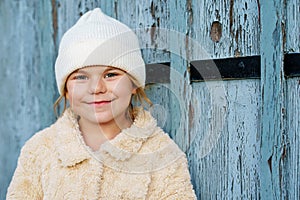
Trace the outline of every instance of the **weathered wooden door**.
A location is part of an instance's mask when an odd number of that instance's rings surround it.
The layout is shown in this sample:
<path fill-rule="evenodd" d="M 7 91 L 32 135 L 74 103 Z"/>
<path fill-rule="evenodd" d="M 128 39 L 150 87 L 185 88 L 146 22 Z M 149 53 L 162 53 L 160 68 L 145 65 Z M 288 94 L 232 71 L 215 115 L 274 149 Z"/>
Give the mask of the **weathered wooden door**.
<path fill-rule="evenodd" d="M 124 1 L 118 0 L 44 0 L 20 1 L 0 0 L 0 19 L 1 41 L 0 50 L 2 83 L 0 87 L 1 98 L 0 105 L 0 149 L 0 200 L 5 198 L 6 189 L 16 165 L 16 161 L 20 148 L 31 135 L 55 121 L 51 106 L 57 96 L 53 68 L 59 42 L 62 35 L 84 12 L 98 6 L 107 14 L 120 20 L 135 30 L 139 37 L 145 61 L 148 65 L 147 91 L 155 106 L 150 110 L 158 118 L 158 122 L 187 154 L 193 184 L 199 199 L 300 199 L 300 151 L 299 121 L 300 111 L 300 55 L 300 4 L 299 0 L 150 0 L 143 1 L 131 0 Z"/>

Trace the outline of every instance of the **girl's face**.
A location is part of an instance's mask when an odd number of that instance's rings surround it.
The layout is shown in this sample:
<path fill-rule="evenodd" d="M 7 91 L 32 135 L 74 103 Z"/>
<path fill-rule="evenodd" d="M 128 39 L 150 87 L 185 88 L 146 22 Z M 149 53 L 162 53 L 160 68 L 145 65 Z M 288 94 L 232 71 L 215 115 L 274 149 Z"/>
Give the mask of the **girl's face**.
<path fill-rule="evenodd" d="M 120 127 L 123 123 L 127 124 L 131 121 L 127 116 L 127 110 L 130 103 L 132 94 L 136 93 L 136 88 L 126 72 L 116 68 L 104 66 L 92 66 L 88 67 L 82 68 L 72 73 L 67 80 L 66 84 L 67 90 L 66 95 L 72 109 L 80 118 L 81 122 L 96 124 L 104 124 L 117 123 Z"/>

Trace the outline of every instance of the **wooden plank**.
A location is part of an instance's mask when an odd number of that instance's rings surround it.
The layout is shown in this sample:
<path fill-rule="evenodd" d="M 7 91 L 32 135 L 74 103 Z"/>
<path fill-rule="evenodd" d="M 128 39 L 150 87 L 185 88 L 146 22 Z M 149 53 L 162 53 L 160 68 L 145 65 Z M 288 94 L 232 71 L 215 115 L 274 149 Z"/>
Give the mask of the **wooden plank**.
<path fill-rule="evenodd" d="M 219 102 L 214 97 L 214 92 L 220 86 L 213 82 L 201 82 L 193 83 L 193 91 L 192 95 L 193 109 L 193 117 L 190 124 L 192 126 L 191 133 L 194 137 L 188 152 L 192 179 L 199 198 L 200 199 L 259 199 L 259 155 L 260 151 L 259 134 L 259 111 L 260 99 L 259 80 L 252 80 L 248 81 L 241 80 L 223 82 L 226 89 L 226 98 L 227 104 L 225 116 L 225 123 L 219 124 L 224 116 L 224 112 L 215 112 Z M 208 87 L 207 84 L 213 84 Z"/>
<path fill-rule="evenodd" d="M 288 0 L 290 1 L 285 1 L 286 5 L 285 20 L 285 30 L 286 28 L 285 39 L 286 43 L 284 49 L 285 47 L 285 52 L 292 53 L 299 53 L 300 51 L 300 44 L 299 46 L 300 37 L 298 33 L 300 32 L 300 16 L 299 12 L 300 8 L 300 0 Z"/>
<path fill-rule="evenodd" d="M 256 0 L 237 0 L 233 1 L 223 0 L 218 1 L 212 0 L 204 1 L 196 0 L 192 2 L 192 18 L 193 24 L 189 31 L 189 35 L 196 39 L 199 44 L 209 57 L 207 57 L 203 54 L 193 55 L 192 60 L 201 60 L 209 58 L 222 58 L 244 56 L 258 55 L 260 47 L 260 15 L 258 1 Z M 222 27 L 222 36 L 218 42 L 214 42 L 211 37 L 211 27 L 214 22 L 219 22 Z"/>
<path fill-rule="evenodd" d="M 289 199 L 299 199 L 300 193 L 299 189 L 300 187 L 300 151 L 299 153 L 300 140 L 299 136 L 300 130 L 299 122 L 300 110 L 299 111 L 300 105 L 299 96 L 300 92 L 299 77 L 295 77 L 287 79 L 286 100 L 286 114 L 287 128 L 286 133 L 284 136 L 286 140 L 282 157 L 284 167 L 282 176 L 283 180 L 282 185 L 282 189 L 284 198 Z M 300 53 L 300 45 L 299 47 L 300 39 L 299 35 L 300 27 L 300 0 L 290 0 L 286 2 L 286 15 L 285 26 L 286 34 L 285 32 L 286 43 L 284 47 L 286 52 L 290 54 L 296 53 L 296 55 Z M 298 64 L 294 66 L 294 70 L 299 70 L 300 66 Z M 299 59 L 298 61 L 294 63 L 299 63 Z M 289 77 L 293 75 L 289 75 Z"/>
<path fill-rule="evenodd" d="M 0 118 L 0 171 L 1 175 L 0 184 L 0 199 L 5 199 L 6 190 L 16 166 L 19 152 L 25 141 L 37 131 L 51 124 L 55 119 L 52 107 L 56 94 L 55 96 L 54 62 L 55 53 L 54 48 L 52 22 L 52 12 L 51 1 L 41 1 L 37 0 L 29 1 L 17 1 L 3 0 L 0 4 L 0 29 L 5 31 L 0 42 L 0 68 L 3 82 L 0 86 L 1 99 L 0 104 L 1 113 Z"/>
<path fill-rule="evenodd" d="M 145 0 L 147 1 L 137 2 L 136 5 L 136 32 L 141 42 L 140 44 L 142 49 L 143 57 L 146 63 L 161 63 L 170 62 L 169 41 L 169 27 L 170 19 L 169 3 L 168 1 L 154 0 Z"/>
<path fill-rule="evenodd" d="M 170 89 L 170 84 L 166 83 L 160 84 L 162 83 L 156 83 L 154 84 L 148 84 L 145 89 L 147 96 L 150 97 L 151 101 L 152 101 L 153 105 L 149 110 L 153 116 L 157 121 L 158 126 L 160 126 L 166 133 L 170 133 L 172 129 L 172 123 L 171 125 L 172 120 L 171 116 L 172 110 L 172 108 L 168 100 L 173 94 Z"/>
<path fill-rule="evenodd" d="M 191 1 L 174 1 L 169 1 L 170 15 L 170 30 L 169 34 L 170 46 L 170 61 L 171 65 L 170 74 L 171 85 L 170 86 L 170 90 L 172 94 L 169 99 L 170 102 L 172 123 L 172 129 L 170 133 L 171 136 L 183 151 L 187 151 L 189 147 L 189 128 L 188 124 L 189 112 L 189 104 L 191 93 L 191 87 L 188 80 L 187 71 L 188 65 L 190 58 L 189 50 L 190 50 L 188 33 L 192 25 L 190 20 L 192 16 L 191 9 Z"/>
<path fill-rule="evenodd" d="M 190 101 L 189 123 L 190 129 L 190 145 L 188 151 L 188 157 L 190 164 L 190 169 L 193 182 L 199 199 L 259 199 L 259 158 L 260 160 L 259 147 L 260 143 L 259 132 L 260 119 L 257 113 L 260 107 L 260 85 L 258 79 L 248 80 L 192 82 L 192 95 Z M 218 1 L 206 1 L 196 0 L 192 2 L 192 24 L 189 34 L 194 41 L 190 43 L 190 61 L 201 60 L 207 60 L 225 58 L 234 58 L 238 57 L 260 55 L 260 41 L 259 6 L 256 0 Z M 221 37 L 218 41 L 214 41 L 211 37 L 211 28 L 214 22 L 219 22 L 222 26 L 222 32 Z M 204 141 L 210 141 L 207 149 Z M 221 77 L 220 73 L 217 77 Z M 203 139 L 209 136 L 208 139 Z M 219 88 L 215 90 L 212 88 Z"/>
<path fill-rule="evenodd" d="M 283 67 L 283 33 L 284 28 L 282 24 L 283 20 L 283 11 L 285 6 L 282 0 L 272 0 L 268 1 L 261 1 L 260 9 L 261 11 L 261 56 L 261 99 L 262 103 L 261 116 L 261 152 L 260 171 L 261 199 L 279 199 L 283 198 L 282 193 L 282 156 L 285 142 L 283 136 L 286 132 L 285 115 L 285 81 Z"/>
<path fill-rule="evenodd" d="M 282 190 L 286 199 L 298 199 L 300 195 L 300 155 L 300 147 L 299 149 L 300 143 L 300 125 L 299 121 L 300 111 L 300 100 L 299 96 L 300 92 L 300 87 L 299 78 L 292 78 L 287 81 L 287 118 L 286 116 L 287 124 L 287 142 L 284 147 L 284 151 L 282 155 L 282 158 L 284 162 L 283 185 Z"/>

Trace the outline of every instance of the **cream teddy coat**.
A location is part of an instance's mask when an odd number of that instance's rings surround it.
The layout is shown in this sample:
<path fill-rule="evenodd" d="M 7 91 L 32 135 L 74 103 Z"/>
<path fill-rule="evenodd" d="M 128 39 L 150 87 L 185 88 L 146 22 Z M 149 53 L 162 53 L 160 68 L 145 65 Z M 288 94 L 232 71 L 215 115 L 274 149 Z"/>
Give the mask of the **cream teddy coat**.
<path fill-rule="evenodd" d="M 89 200 L 104 199 L 110 199 L 114 200 L 123 199 L 133 200 L 138 199 L 151 199 L 155 200 L 164 199 L 196 199 L 194 191 L 191 183 L 185 155 L 169 137 L 157 126 L 154 118 L 146 111 L 140 110 L 133 124 L 130 128 L 125 129 L 113 139 L 102 144 L 98 152 L 94 152 L 85 145 L 78 126 L 77 118 L 69 108 L 53 125 L 35 134 L 22 148 L 17 167 L 7 192 L 7 199 L 29 199 L 62 200 L 66 199 L 70 200 L 85 199 Z"/>

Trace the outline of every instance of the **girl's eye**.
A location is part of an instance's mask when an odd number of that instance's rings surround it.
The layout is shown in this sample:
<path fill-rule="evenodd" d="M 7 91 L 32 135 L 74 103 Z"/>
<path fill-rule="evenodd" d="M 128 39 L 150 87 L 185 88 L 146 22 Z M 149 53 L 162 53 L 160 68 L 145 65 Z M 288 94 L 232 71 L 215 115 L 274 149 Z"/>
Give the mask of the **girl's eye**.
<path fill-rule="evenodd" d="M 75 75 L 73 78 L 73 79 L 78 80 L 86 80 L 89 78 L 85 75 Z"/>
<path fill-rule="evenodd" d="M 117 73 L 108 73 L 104 75 L 104 78 L 110 78 L 114 77 L 118 75 Z"/>

